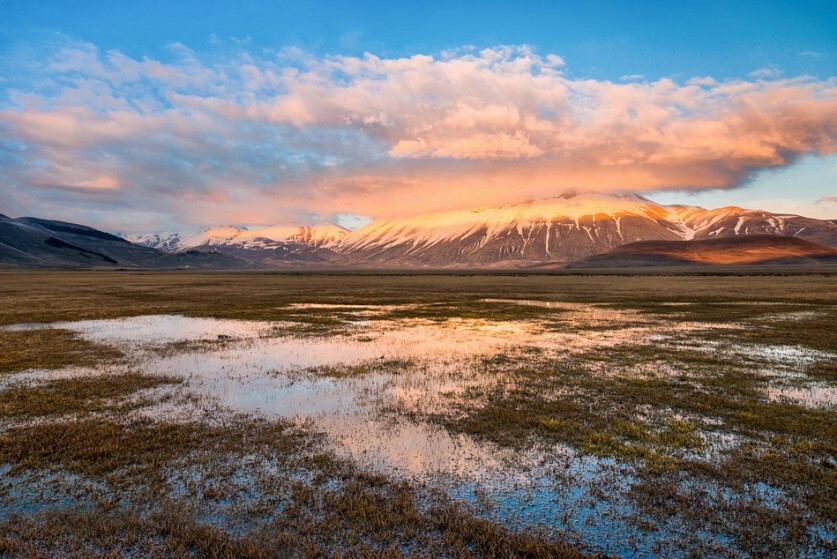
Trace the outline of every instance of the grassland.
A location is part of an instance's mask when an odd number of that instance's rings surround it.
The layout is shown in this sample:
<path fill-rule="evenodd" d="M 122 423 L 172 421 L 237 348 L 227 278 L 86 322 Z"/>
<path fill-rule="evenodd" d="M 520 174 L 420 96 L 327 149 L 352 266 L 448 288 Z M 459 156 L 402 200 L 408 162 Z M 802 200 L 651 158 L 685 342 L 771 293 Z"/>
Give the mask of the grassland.
<path fill-rule="evenodd" d="M 675 342 L 659 345 L 621 345 L 588 351 L 569 362 L 534 353 L 494 356 L 480 364 L 494 382 L 450 396 L 451 413 L 410 415 L 507 449 L 565 444 L 579 454 L 616 460 L 636 476 L 630 496 L 648 518 L 679 517 L 696 531 L 718 531 L 753 557 L 827 555 L 836 545 L 826 535 L 837 530 L 837 419 L 835 410 L 770 399 L 764 393 L 774 380 L 758 355 L 697 351 L 696 342 L 716 344 L 720 349 L 768 344 L 831 352 L 837 351 L 837 277 L 828 274 L 750 275 L 445 275 L 176 272 L 0 271 L 0 325 L 174 313 L 203 317 L 290 321 L 301 335 L 340 334 L 360 315 L 355 305 L 392 305 L 365 320 L 533 320 L 550 330 L 578 331 L 579 326 L 563 322 L 563 309 L 485 302 L 489 299 L 529 299 L 593 304 L 655 318 Z M 0 331 L 0 379 L 28 369 L 99 366 L 106 374 L 10 384 L 0 390 L 0 466 L 10 481 L 0 489 L 0 509 L 13 501 L 20 483 L 42 482 L 86 492 L 85 506 L 9 516 L 0 525 L 0 556 L 33 557 L 96 555 L 166 557 L 404 556 L 582 557 L 581 551 L 554 534 L 512 530 L 438 494 L 433 499 L 409 484 L 364 471 L 324 451 L 318 434 L 283 422 L 241 416 L 217 423 L 152 420 L 135 413 L 180 381 L 128 369 L 120 350 L 83 340 L 71 331 L 57 327 L 27 331 Z M 799 366 L 801 383 L 835 383 L 835 363 L 822 360 Z M 413 364 L 387 361 L 367 366 L 316 371 L 337 381 Z M 706 323 L 701 340 L 676 338 L 677 324 Z M 303 303 L 341 306 L 316 308 L 294 306 Z M 717 441 L 735 439 L 727 449 Z"/>
<path fill-rule="evenodd" d="M 747 275 L 609 275 L 443 274 L 324 274 L 253 272 L 182 272 L 2 271 L 0 275 L 0 324 L 105 318 L 160 313 L 171 313 L 228 318 L 276 320 L 300 314 L 299 309 L 286 307 L 297 302 L 345 305 L 381 305 L 428 304 L 437 316 L 450 316 L 459 307 L 486 298 L 534 299 L 603 304 L 657 310 L 661 304 L 676 302 L 695 303 L 697 307 L 687 310 L 693 316 L 704 309 L 722 318 L 734 318 L 731 312 L 750 317 L 755 313 L 767 315 L 772 309 L 731 309 L 728 303 L 758 303 L 835 304 L 834 276 L 829 274 Z M 307 317 L 323 319 L 332 314 L 328 309 L 303 313 Z"/>

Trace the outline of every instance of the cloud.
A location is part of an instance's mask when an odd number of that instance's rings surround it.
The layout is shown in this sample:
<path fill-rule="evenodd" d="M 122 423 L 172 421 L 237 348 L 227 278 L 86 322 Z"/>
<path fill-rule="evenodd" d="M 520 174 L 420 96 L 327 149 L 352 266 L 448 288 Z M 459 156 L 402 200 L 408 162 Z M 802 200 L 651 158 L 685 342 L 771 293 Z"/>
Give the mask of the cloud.
<path fill-rule="evenodd" d="M 0 197 L 25 214 L 60 207 L 65 212 L 111 211 L 180 223 L 274 223 L 313 214 L 390 216 L 456 207 L 478 206 L 548 196 L 566 189 L 702 189 L 735 187 L 759 169 L 783 166 L 808 153 L 832 154 L 837 144 L 837 79 L 796 78 L 717 81 L 705 75 L 680 83 L 667 79 L 618 83 L 568 77 L 562 57 L 539 54 L 528 46 L 465 47 L 435 55 L 384 58 L 373 55 L 320 57 L 292 48 L 276 51 L 254 50 L 246 43 L 227 44 L 227 55 L 202 55 L 177 42 L 169 46 L 167 59 L 136 58 L 69 40 L 14 84 L 0 104 Z M 129 223 L 120 229 L 143 228 L 142 223 Z"/>
<path fill-rule="evenodd" d="M 783 72 L 778 66 L 772 64 L 758 69 L 752 72 L 748 75 L 754 78 L 769 79 L 774 79 L 778 78 L 782 76 Z"/>
<path fill-rule="evenodd" d="M 815 204 L 836 203 L 837 203 L 837 196 L 823 196 L 816 200 Z"/>

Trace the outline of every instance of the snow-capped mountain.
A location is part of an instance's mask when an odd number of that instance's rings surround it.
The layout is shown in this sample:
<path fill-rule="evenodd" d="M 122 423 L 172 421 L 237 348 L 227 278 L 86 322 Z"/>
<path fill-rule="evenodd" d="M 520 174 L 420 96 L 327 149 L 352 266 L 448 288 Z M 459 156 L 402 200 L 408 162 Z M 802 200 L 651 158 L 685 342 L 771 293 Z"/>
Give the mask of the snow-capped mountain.
<path fill-rule="evenodd" d="M 492 208 L 450 211 L 393 220 L 378 220 L 352 232 L 331 223 L 312 226 L 284 225 L 255 229 L 231 226 L 210 228 L 196 233 L 128 236 L 130 241 L 166 251 L 211 250 L 263 265 L 272 266 L 318 264 L 337 266 L 451 267 L 464 266 L 516 267 L 547 262 L 571 262 L 638 241 L 698 240 L 753 235 L 792 236 L 830 246 L 837 246 L 837 225 L 831 221 L 731 207 L 708 210 L 693 206 L 663 206 L 639 195 L 627 193 L 567 193 L 552 198 Z"/>
<path fill-rule="evenodd" d="M 161 233 L 139 234 L 125 235 L 122 237 L 133 243 L 170 253 L 177 252 L 178 244 L 180 240 L 180 233 L 165 232 Z"/>
<path fill-rule="evenodd" d="M 666 219 L 668 215 L 664 208 L 634 194 L 591 194 L 577 195 L 569 193 L 553 198 L 493 208 L 439 213 L 398 220 L 373 222 L 345 236 L 334 249 L 338 252 L 371 262 L 416 263 L 426 265 L 462 264 L 487 265 L 509 262 L 556 260 L 567 261 L 588 256 L 625 243 L 646 238 L 663 239 L 681 239 L 681 231 Z"/>
<path fill-rule="evenodd" d="M 335 259 L 336 254 L 325 246 L 336 242 L 349 231 L 337 225 L 328 222 L 311 226 L 306 225 L 286 224 L 257 228 L 226 226 L 213 227 L 190 233 L 173 233 L 130 235 L 126 237 L 129 241 L 167 252 L 176 253 L 187 251 L 218 252 L 244 261 L 263 266 L 290 266 L 328 263 Z"/>
<path fill-rule="evenodd" d="M 566 193 L 554 198 L 486 209 L 446 212 L 396 220 L 376 221 L 348 234 L 329 248 L 359 263 L 404 265 L 446 266 L 450 265 L 511 266 L 548 261 L 569 262 L 636 241 L 706 239 L 743 235 L 766 234 L 797 237 L 837 247 L 837 227 L 829 221 L 730 207 L 711 210 L 690 206 L 662 206 L 636 194 L 618 193 Z"/>
<path fill-rule="evenodd" d="M 169 252 L 178 252 L 190 249 L 215 246 L 235 246 L 248 249 L 273 249 L 279 244 L 295 243 L 313 247 L 320 247 L 337 241 L 349 231 L 345 228 L 331 223 L 322 223 L 313 226 L 292 224 L 282 224 L 268 227 L 254 228 L 231 226 L 212 227 L 191 233 L 169 233 L 129 235 L 125 237 L 128 241 Z"/>

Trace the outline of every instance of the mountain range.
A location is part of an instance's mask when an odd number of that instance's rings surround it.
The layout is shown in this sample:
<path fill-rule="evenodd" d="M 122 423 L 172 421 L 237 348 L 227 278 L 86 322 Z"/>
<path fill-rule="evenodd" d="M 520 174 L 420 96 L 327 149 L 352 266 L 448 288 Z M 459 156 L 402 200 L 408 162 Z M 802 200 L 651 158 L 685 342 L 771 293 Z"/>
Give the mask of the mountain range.
<path fill-rule="evenodd" d="M 392 220 L 379 220 L 353 231 L 331 224 L 308 226 L 282 226 L 254 229 L 231 227 L 210 228 L 194 234 L 135 235 L 126 237 L 131 241 L 164 251 L 177 253 L 186 250 L 213 250 L 260 265 L 312 265 L 403 267 L 516 267 L 547 263 L 566 263 L 586 258 L 632 242 L 645 241 L 686 241 L 756 235 L 790 236 L 829 246 L 837 246 L 837 224 L 831 221 L 732 207 L 709 210 L 694 206 L 663 206 L 636 194 L 620 193 L 568 193 L 551 198 L 492 208 L 452 211 Z"/>
<path fill-rule="evenodd" d="M 100 266 L 229 268 L 252 267 L 509 268 L 558 267 L 575 262 L 625 264 L 629 261 L 653 261 L 661 255 L 649 256 L 648 247 L 639 247 L 637 254 L 629 258 L 624 247 L 648 241 L 674 243 L 671 248 L 653 250 L 692 252 L 708 249 L 700 243 L 708 240 L 764 237 L 790 237 L 808 241 L 811 246 L 778 244 L 772 249 L 750 247 L 757 252 L 765 249 L 774 260 L 781 261 L 786 250 L 788 258 L 804 257 L 804 253 L 826 254 L 816 246 L 837 247 L 837 222 L 735 207 L 712 209 L 681 205 L 663 206 L 641 196 L 627 193 L 565 193 L 552 198 L 491 208 L 450 211 L 391 220 L 378 220 L 352 231 L 330 222 L 311 225 L 286 224 L 255 228 L 232 226 L 213 227 L 190 233 L 155 233 L 120 237 L 81 225 L 34 218 L 13 219 L 0 215 L 0 263 L 28 266 Z M 740 254 L 743 249 L 715 243 L 710 250 Z M 672 257 L 672 262 L 707 263 L 706 259 Z M 617 256 L 586 260 L 616 250 Z"/>
<path fill-rule="evenodd" d="M 235 226 L 222 226 L 209 228 L 190 233 L 171 233 L 128 235 L 126 239 L 137 244 L 169 253 L 180 253 L 186 251 L 209 251 L 222 253 L 261 266 L 282 266 L 326 264 L 337 260 L 338 255 L 329 247 L 340 241 L 350 231 L 338 225 L 326 223 L 311 226 L 307 225 L 285 224 L 253 229 Z"/>

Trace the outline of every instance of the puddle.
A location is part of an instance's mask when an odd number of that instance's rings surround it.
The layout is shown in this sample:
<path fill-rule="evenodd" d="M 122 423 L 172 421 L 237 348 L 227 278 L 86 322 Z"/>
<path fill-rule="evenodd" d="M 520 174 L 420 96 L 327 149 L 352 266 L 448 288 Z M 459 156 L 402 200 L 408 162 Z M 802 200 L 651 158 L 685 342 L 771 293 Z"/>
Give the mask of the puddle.
<path fill-rule="evenodd" d="M 766 391 L 767 397 L 772 401 L 787 401 L 810 408 L 837 408 L 837 387 L 821 383 L 812 383 L 807 386 L 802 387 L 790 386 L 781 386 L 769 387 Z"/>
<path fill-rule="evenodd" d="M 568 311 L 566 315 L 559 315 L 554 318 L 567 322 L 577 322 L 581 324 L 586 324 L 592 322 L 598 322 L 607 323 L 611 326 L 622 323 L 650 322 L 649 317 L 644 317 L 632 310 L 622 310 L 582 303 L 534 300 L 528 299 L 495 299 L 489 298 L 480 300 L 487 303 L 499 303 Z"/>
<path fill-rule="evenodd" d="M 407 420 L 390 410 L 436 412 L 448 406 L 445 395 L 493 382 L 483 360 L 500 355 L 517 356 L 532 351 L 566 359 L 593 349 L 620 345 L 660 343 L 708 325 L 685 323 L 663 325 L 636 313 L 582 304 L 528 300 L 488 299 L 484 302 L 502 302 L 566 310 L 555 318 L 564 324 L 607 325 L 606 329 L 575 332 L 546 327 L 538 321 L 493 321 L 454 318 L 440 323 L 418 319 L 354 322 L 348 333 L 337 336 L 288 335 L 286 323 L 228 320 L 167 315 L 57 323 L 50 326 L 74 330 L 88 340 L 116 346 L 128 354 L 127 369 L 184 378 L 179 390 L 213 410 L 213 415 L 242 413 L 295 420 L 325 434 L 331 450 L 369 470 L 443 489 L 451 496 L 472 503 L 489 502 L 487 515 L 513 526 L 548 527 L 584 544 L 588 549 L 631 556 L 654 556 L 670 537 L 669 531 L 640 530 L 632 524 L 638 513 L 627 502 L 630 474 L 606 460 L 578 456 L 570 449 L 561 447 L 515 452 L 450 432 L 438 425 Z M 776 388 L 770 397 L 834 403 L 834 389 L 814 394 L 798 388 Z M 761 348 L 758 355 L 769 360 L 806 364 L 811 356 L 785 348 Z M 174 421 L 184 420 L 184 410 L 170 400 L 141 413 Z M 348 309 L 361 315 L 386 311 L 382 306 L 294 305 L 300 309 Z M 84 369 L 69 369 L 52 372 L 30 371 L 14 377 L 31 379 L 74 374 Z M 158 348 L 186 344 L 163 353 Z M 41 325 L 17 325 L 21 328 L 45 327 Z M 219 342 L 198 347 L 187 344 Z"/>

